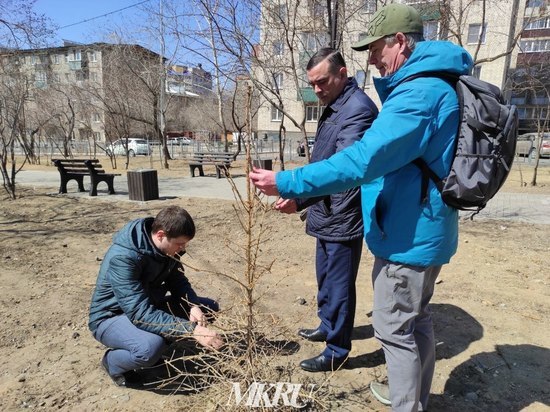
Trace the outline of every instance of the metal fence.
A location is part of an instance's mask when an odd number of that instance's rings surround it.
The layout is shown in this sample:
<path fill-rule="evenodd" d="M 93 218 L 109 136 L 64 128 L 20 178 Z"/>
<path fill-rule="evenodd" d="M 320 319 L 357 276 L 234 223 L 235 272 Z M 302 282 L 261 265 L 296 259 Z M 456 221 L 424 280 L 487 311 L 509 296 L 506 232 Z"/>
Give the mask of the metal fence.
<path fill-rule="evenodd" d="M 218 141 L 213 142 L 197 141 L 193 141 L 193 143 L 188 145 L 172 142 L 167 143 L 168 150 L 172 158 L 185 158 L 197 151 L 224 151 L 225 147 L 223 143 Z M 82 141 L 71 141 L 69 145 L 69 151 L 73 157 L 94 157 L 107 156 L 104 143 L 98 143 Z M 258 139 L 253 141 L 251 149 L 253 157 L 258 158 L 276 158 L 279 154 L 279 144 L 278 140 L 272 139 L 266 140 Z M 64 154 L 64 147 L 62 142 L 48 141 L 42 141 L 34 144 L 34 151 L 37 156 L 53 158 L 63 156 Z M 287 139 L 285 146 L 285 160 L 291 160 L 298 156 L 296 150 L 299 144 L 298 139 Z M 17 141 L 14 147 L 16 155 L 24 155 L 25 153 L 23 148 Z M 160 156 L 160 144 L 151 143 L 153 148 L 152 156 Z M 229 151 L 237 151 L 237 145 L 235 144 L 230 144 Z M 241 148 L 241 154 L 244 155 L 244 144 Z"/>

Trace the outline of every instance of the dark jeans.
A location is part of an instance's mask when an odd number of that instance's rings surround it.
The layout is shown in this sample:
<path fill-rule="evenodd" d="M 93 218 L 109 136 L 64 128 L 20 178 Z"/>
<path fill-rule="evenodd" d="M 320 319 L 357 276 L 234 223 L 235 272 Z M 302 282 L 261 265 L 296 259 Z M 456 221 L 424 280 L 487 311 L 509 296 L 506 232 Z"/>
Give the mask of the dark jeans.
<path fill-rule="evenodd" d="M 353 329 L 356 305 L 356 289 L 355 284 L 362 251 L 363 238 L 344 242 L 330 242 L 317 239 L 316 258 L 316 267 L 318 287 L 317 301 L 318 305 L 318 315 L 321 321 L 320 329 L 327 334 L 327 346 L 323 353 L 326 357 L 342 358 L 346 357 L 351 349 L 351 337 Z"/>
<path fill-rule="evenodd" d="M 111 375 L 121 374 L 127 371 L 155 365 L 168 345 L 162 336 L 138 328 L 124 315 L 118 315 L 103 321 L 94 332 L 94 338 L 109 348 L 105 355 L 109 371 Z M 168 298 L 166 304 L 161 309 L 185 319 L 189 318 L 189 306 L 184 304 L 175 304 Z M 199 298 L 201 307 L 207 316 L 219 310 L 219 304 L 210 298 Z"/>

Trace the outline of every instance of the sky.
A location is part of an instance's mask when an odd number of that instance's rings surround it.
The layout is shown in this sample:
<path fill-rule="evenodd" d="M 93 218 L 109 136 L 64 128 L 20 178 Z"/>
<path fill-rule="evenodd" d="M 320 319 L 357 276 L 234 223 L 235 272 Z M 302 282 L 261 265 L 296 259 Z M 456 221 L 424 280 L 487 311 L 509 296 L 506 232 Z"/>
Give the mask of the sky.
<path fill-rule="evenodd" d="M 37 0 L 34 6 L 35 11 L 51 19 L 59 28 L 54 37 L 53 42 L 54 46 L 62 45 L 63 40 L 70 40 L 82 43 L 89 43 L 109 40 L 109 34 L 120 28 L 131 30 L 134 24 L 144 20 L 142 7 L 147 6 L 158 7 L 159 0 Z"/>

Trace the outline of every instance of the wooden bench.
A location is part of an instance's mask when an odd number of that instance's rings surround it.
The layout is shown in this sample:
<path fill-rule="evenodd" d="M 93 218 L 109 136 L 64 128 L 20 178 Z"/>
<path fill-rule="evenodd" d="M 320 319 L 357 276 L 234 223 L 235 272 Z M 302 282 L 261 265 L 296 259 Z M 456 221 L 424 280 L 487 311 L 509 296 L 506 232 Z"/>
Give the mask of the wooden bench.
<path fill-rule="evenodd" d="M 233 153 L 225 152 L 194 152 L 192 156 L 189 159 L 189 164 L 191 177 L 195 177 L 195 169 L 198 169 L 200 176 L 205 176 L 203 166 L 206 165 L 214 165 L 216 169 L 216 174 L 217 178 L 221 178 L 222 171 L 226 177 L 234 157 Z"/>
<path fill-rule="evenodd" d="M 98 159 L 52 159 L 52 161 L 59 171 L 61 183 L 60 184 L 59 193 L 67 193 L 67 183 L 71 180 L 76 180 L 80 192 L 85 192 L 84 183 L 84 176 L 90 176 L 91 182 L 89 193 L 90 196 L 97 196 L 97 186 L 100 182 L 104 182 L 108 185 L 109 194 L 115 194 L 114 187 L 114 177 L 121 174 L 106 173 Z"/>

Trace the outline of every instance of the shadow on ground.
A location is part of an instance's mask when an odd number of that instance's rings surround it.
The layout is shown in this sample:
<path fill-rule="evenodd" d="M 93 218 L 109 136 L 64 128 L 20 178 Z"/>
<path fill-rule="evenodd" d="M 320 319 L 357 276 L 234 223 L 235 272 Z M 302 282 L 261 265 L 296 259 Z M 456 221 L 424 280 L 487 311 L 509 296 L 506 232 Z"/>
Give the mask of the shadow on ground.
<path fill-rule="evenodd" d="M 453 370 L 445 386 L 444 395 L 431 395 L 430 410 L 439 411 L 476 411 L 483 412 L 520 411 L 537 402 L 550 408 L 550 350 L 539 346 L 524 344 L 522 345 L 496 345 L 494 351 L 476 354 Z"/>

